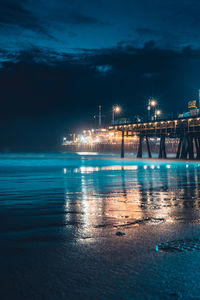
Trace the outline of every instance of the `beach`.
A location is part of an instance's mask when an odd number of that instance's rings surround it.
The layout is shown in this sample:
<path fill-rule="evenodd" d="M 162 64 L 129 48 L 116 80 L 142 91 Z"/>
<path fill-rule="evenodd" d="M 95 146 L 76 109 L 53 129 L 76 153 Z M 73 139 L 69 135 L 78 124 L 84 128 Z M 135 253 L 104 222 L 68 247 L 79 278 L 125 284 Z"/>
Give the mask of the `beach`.
<path fill-rule="evenodd" d="M 184 240 L 187 246 L 187 241 L 194 241 L 200 239 L 200 161 L 151 160 L 121 159 L 114 155 L 109 156 L 94 154 L 37 153 L 17 154 L 0 155 L 0 245 L 1 300 L 32 299 L 152 299 L 199 299 L 200 291 L 199 277 L 200 263 L 200 252 L 198 248 L 184 249 L 162 249 L 157 246 L 166 242 Z"/>

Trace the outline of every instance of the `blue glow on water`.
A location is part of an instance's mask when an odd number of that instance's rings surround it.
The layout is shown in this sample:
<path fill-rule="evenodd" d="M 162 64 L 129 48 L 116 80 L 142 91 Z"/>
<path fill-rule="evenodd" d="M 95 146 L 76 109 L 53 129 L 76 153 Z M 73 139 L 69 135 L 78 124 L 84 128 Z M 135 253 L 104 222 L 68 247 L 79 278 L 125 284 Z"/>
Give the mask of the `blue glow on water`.
<path fill-rule="evenodd" d="M 166 241 L 197 238 L 200 234 L 200 162 L 165 160 L 146 160 L 121 159 L 117 156 L 64 154 L 60 153 L 31 154 L 1 154 L 0 159 L 0 236 L 1 240 L 0 255 L 1 273 L 3 291 L 7 293 L 7 299 L 43 299 L 88 299 L 92 298 L 107 299 L 145 299 L 146 295 L 161 299 L 164 293 L 167 299 L 171 299 L 172 294 L 181 295 L 188 299 L 191 294 L 193 298 L 197 297 L 199 283 L 200 253 L 181 254 L 182 256 L 173 253 L 155 252 L 156 245 Z M 15 283 L 14 288 L 8 289 L 14 279 Z M 120 231 L 127 234 L 120 236 L 115 235 Z M 168 276 L 173 268 L 173 277 Z"/>

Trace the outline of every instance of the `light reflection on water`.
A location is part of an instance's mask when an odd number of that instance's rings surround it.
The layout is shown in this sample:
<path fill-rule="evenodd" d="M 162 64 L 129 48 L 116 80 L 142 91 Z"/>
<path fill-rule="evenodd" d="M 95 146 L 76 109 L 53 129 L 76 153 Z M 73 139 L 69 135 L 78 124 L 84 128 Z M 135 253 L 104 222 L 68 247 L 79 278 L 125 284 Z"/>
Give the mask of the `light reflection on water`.
<path fill-rule="evenodd" d="M 98 159 L 92 159 L 84 160 L 80 159 L 70 160 L 58 159 L 58 167 L 55 163 L 55 159 L 44 160 L 39 157 L 38 159 L 20 160 L 14 165 L 13 160 L 0 162 L 2 166 L 0 173 L 0 205 L 2 208 L 6 201 L 6 205 L 18 204 L 22 206 L 30 202 L 33 207 L 40 206 L 41 202 L 48 209 L 49 201 L 61 201 L 66 209 L 77 209 L 83 215 L 81 222 L 88 227 L 86 223 L 94 226 L 100 223 L 112 222 L 115 223 L 127 222 L 127 219 L 135 219 L 163 217 L 167 219 L 175 220 L 181 214 L 185 216 L 187 206 L 187 219 L 189 218 L 188 210 L 193 213 L 190 216 L 191 221 L 199 219 L 199 212 L 195 209 L 199 207 L 199 185 L 200 167 L 199 163 L 151 161 L 126 161 Z"/>
<path fill-rule="evenodd" d="M 79 219 L 80 225 L 79 230 L 83 234 L 91 234 L 95 226 L 105 227 L 109 226 L 112 227 L 124 225 L 140 220 L 152 219 L 154 221 L 157 219 L 163 218 L 165 222 L 200 222 L 199 203 L 199 188 L 200 169 L 198 163 L 194 164 L 182 163 L 143 163 L 139 162 L 138 164 L 122 166 L 123 165 L 99 166 L 82 166 L 79 168 L 64 168 L 64 182 L 67 208 L 70 209 L 70 203 L 80 212 Z M 73 179 L 73 174 L 76 174 L 76 180 Z M 74 194 L 78 189 L 79 193 L 75 195 Z"/>
<path fill-rule="evenodd" d="M 98 158 L 70 158 L 58 156 L 42 157 L 33 156 L 24 158 L 15 157 L 0 159 L 0 236 L 1 240 L 0 255 L 2 286 L 10 297 L 7 299 L 111 299 L 146 299 L 148 294 L 153 299 L 171 299 L 171 293 L 183 291 L 198 297 L 200 259 L 196 253 L 179 257 L 167 254 L 158 253 L 152 250 L 159 242 L 193 236 L 197 237 L 200 233 L 199 227 L 195 225 L 200 223 L 200 166 L 198 162 L 179 162 L 151 160 L 138 161 Z M 115 236 L 117 231 L 125 231 L 128 235 L 121 237 Z M 45 298 L 40 295 L 41 291 L 45 291 Z M 173 279 L 168 277 L 173 270 Z M 9 288 L 14 281 L 16 286 Z M 100 291 L 103 297 L 98 297 Z M 157 292 L 158 298 L 154 297 Z"/>

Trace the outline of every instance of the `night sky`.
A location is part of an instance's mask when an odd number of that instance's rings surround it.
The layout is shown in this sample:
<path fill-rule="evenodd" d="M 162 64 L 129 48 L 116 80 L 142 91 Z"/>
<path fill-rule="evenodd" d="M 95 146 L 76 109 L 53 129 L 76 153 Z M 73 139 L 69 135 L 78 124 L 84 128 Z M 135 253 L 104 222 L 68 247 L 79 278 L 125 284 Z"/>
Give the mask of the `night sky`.
<path fill-rule="evenodd" d="M 122 106 L 124 116 L 132 117 L 137 114 L 145 114 L 149 96 L 153 96 L 158 99 L 160 108 L 163 112 L 182 112 L 187 110 L 187 101 L 197 98 L 200 84 L 200 2 L 196 0 L 183 1 L 117 0 L 0 0 L 0 97 L 1 101 L 0 116 L 0 150 L 8 151 L 25 150 L 56 149 L 65 133 L 93 125 L 93 116 L 97 113 L 98 105 L 102 105 L 103 114 L 111 117 L 111 106 L 116 103 Z"/>

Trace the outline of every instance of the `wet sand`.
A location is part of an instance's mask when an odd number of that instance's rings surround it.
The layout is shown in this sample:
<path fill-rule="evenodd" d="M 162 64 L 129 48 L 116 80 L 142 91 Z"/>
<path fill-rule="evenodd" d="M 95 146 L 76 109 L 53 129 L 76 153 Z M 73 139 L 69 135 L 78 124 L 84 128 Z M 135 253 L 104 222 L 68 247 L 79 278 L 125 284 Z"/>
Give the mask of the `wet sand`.
<path fill-rule="evenodd" d="M 199 279 L 200 265 L 200 251 L 194 247 L 183 249 L 157 249 L 158 244 L 170 241 L 193 241 L 200 238 L 200 162 L 195 162 L 168 160 L 122 160 L 116 157 L 77 156 L 56 154 L 7 155 L 0 157 L 0 252 L 1 278 L 0 287 L 2 299 L 141 299 L 199 299 L 200 291 Z M 116 235 L 117 231 L 124 235 Z"/>

